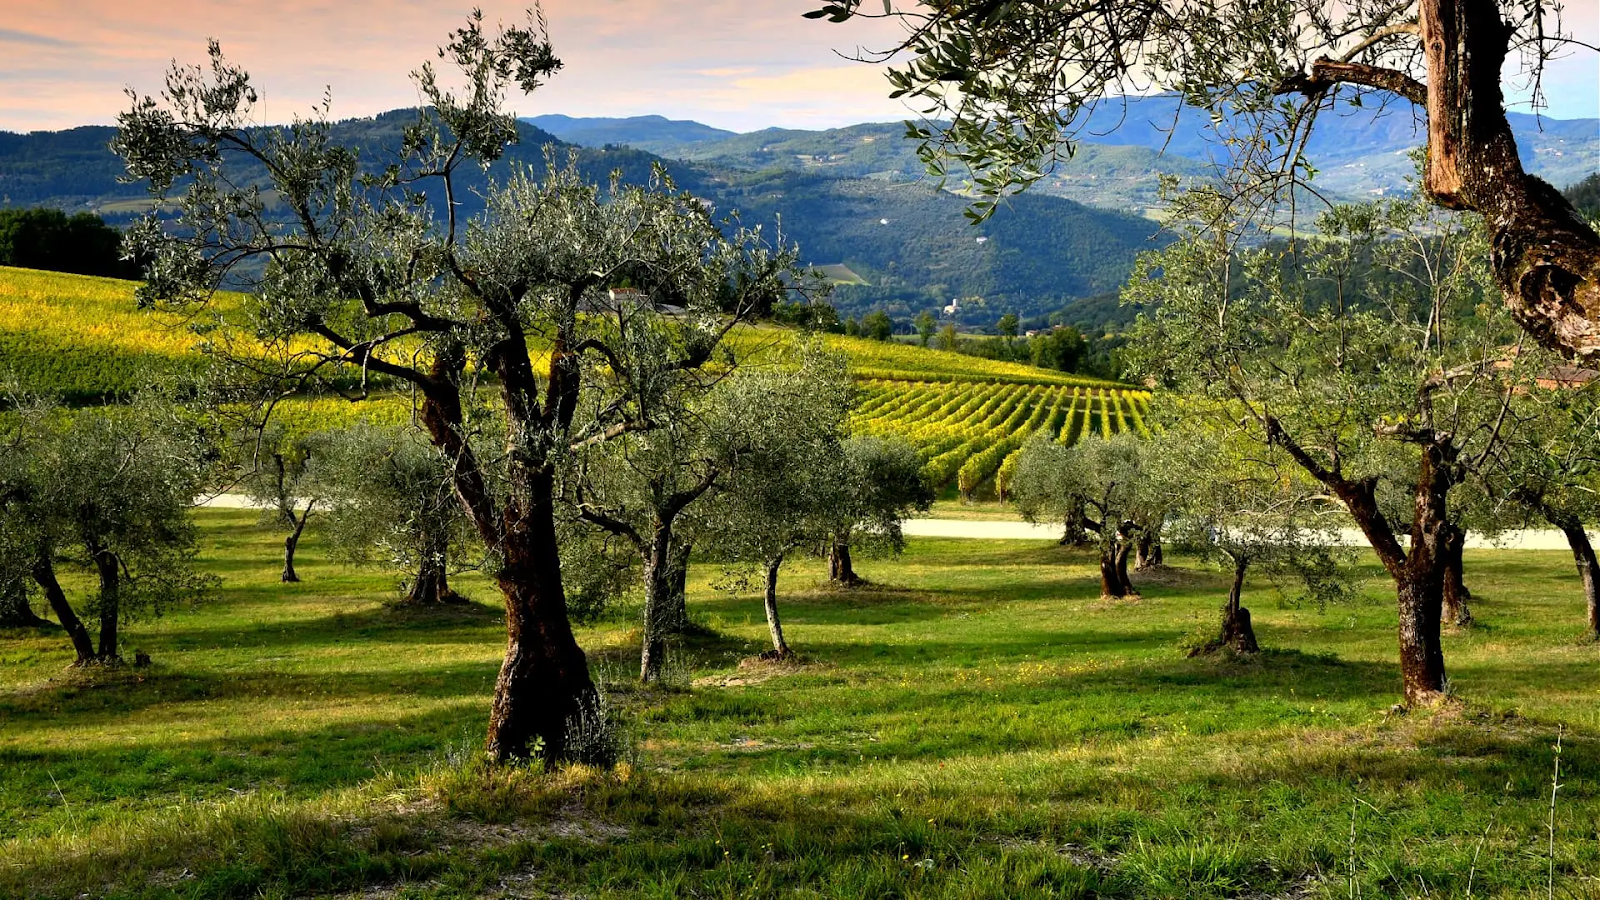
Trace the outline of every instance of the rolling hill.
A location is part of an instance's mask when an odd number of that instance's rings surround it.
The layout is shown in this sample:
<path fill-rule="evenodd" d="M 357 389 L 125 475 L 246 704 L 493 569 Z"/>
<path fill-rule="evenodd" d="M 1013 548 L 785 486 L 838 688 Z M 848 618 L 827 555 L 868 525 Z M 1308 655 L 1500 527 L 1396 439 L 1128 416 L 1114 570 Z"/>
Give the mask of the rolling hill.
<path fill-rule="evenodd" d="M 701 198 L 721 216 L 739 210 L 745 223 L 773 226 L 780 220 L 786 240 L 799 243 L 803 261 L 814 266 L 846 266 L 863 284 L 842 287 L 833 299 L 842 314 L 860 316 L 877 307 L 905 320 L 924 309 L 939 309 L 957 297 L 984 296 L 985 304 L 969 304 L 965 324 L 989 325 L 1006 311 L 1036 316 L 1118 285 L 1156 229 L 1151 221 L 1044 196 L 1021 198 L 1002 220 L 976 230 L 963 219 L 964 200 L 911 177 L 884 178 L 864 169 L 750 168 L 711 158 L 669 161 L 640 149 L 612 144 L 580 149 L 524 121 L 520 139 L 489 172 L 465 171 L 460 212 L 469 216 L 481 209 L 479 196 L 491 179 L 503 178 L 513 166 L 543 166 L 547 147 L 559 157 L 571 151 L 587 178 L 603 182 L 614 169 L 629 183 L 644 183 L 655 165 L 665 166 L 680 187 Z M 141 186 L 117 181 L 123 167 L 108 148 L 113 128 L 87 127 L 60 132 L 0 133 L 0 205 L 53 207 L 98 212 L 114 224 L 126 223 L 150 206 Z M 335 141 L 361 148 L 363 159 L 378 163 L 392 156 L 415 110 L 398 110 L 371 118 L 341 121 L 332 127 Z M 264 181 L 264 172 L 246 164 L 242 179 Z M 675 130 L 683 123 L 647 121 L 641 127 Z M 894 154 L 908 150 L 902 140 Z"/>

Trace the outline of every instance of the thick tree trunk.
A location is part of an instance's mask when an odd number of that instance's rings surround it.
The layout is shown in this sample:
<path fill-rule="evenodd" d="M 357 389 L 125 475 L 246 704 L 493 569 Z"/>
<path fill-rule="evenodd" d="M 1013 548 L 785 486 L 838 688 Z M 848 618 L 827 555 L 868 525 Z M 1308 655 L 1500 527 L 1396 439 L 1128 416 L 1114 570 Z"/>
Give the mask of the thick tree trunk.
<path fill-rule="evenodd" d="M 48 603 L 70 639 L 76 655 L 75 665 L 83 666 L 93 661 L 95 653 L 89 633 L 69 603 L 57 579 L 53 565 L 48 555 L 42 553 L 35 559 L 31 573 L 34 580 L 44 592 Z"/>
<path fill-rule="evenodd" d="M 679 546 L 669 551 L 668 558 L 668 593 L 662 608 L 659 623 L 662 630 L 667 634 L 684 634 L 690 628 L 686 602 L 686 586 L 691 548 L 687 546 Z"/>
<path fill-rule="evenodd" d="M 1457 452 L 1447 435 L 1419 443 L 1420 461 L 1414 495 L 1410 551 L 1403 547 L 1376 499 L 1376 478 L 1351 481 L 1322 466 L 1293 439 L 1275 418 L 1265 420 L 1270 442 L 1285 449 L 1305 470 L 1335 493 L 1355 520 L 1396 585 L 1401 670 L 1404 696 L 1407 705 L 1427 705 L 1442 699 L 1447 686 L 1440 636 L 1444 573 L 1439 549 L 1447 523 L 1447 497 Z"/>
<path fill-rule="evenodd" d="M 785 641 L 777 606 L 777 585 L 780 568 L 785 556 L 781 554 L 768 562 L 766 566 L 764 602 L 765 613 L 773 646 L 772 657 L 784 660 L 792 655 Z"/>
<path fill-rule="evenodd" d="M 645 593 L 645 604 L 641 645 L 640 680 L 644 683 L 654 683 L 660 680 L 666 656 L 668 631 L 666 620 L 671 613 L 673 588 L 675 579 L 672 569 L 671 526 L 657 527 L 645 548 L 643 572 Z"/>
<path fill-rule="evenodd" d="M 94 552 L 94 561 L 99 581 L 99 611 L 100 625 L 97 658 L 100 663 L 109 664 L 120 662 L 119 647 L 120 589 L 120 560 L 113 552 L 102 549 Z"/>
<path fill-rule="evenodd" d="M 852 586 L 862 583 L 862 579 L 854 572 L 848 535 L 836 535 L 830 545 L 829 560 L 829 581 L 837 585 Z"/>
<path fill-rule="evenodd" d="M 1120 599 L 1138 593 L 1127 576 L 1127 557 L 1130 549 L 1127 541 L 1116 540 L 1102 546 L 1100 563 L 1103 599 Z"/>
<path fill-rule="evenodd" d="M 1410 547 L 1395 575 L 1397 582 L 1398 629 L 1404 696 L 1408 705 L 1429 705 L 1443 698 L 1447 685 L 1441 640 L 1441 628 L 1448 536 L 1451 527 L 1447 514 L 1447 498 L 1456 452 L 1448 440 L 1423 444 L 1414 501 L 1414 515 Z"/>
<path fill-rule="evenodd" d="M 497 761 L 527 758 L 537 751 L 547 761 L 573 760 L 607 762 L 595 755 L 602 747 L 593 739 L 604 726 L 598 691 L 589 675 L 586 658 L 571 630 L 562 585 L 551 490 L 536 490 L 527 495 L 525 507 L 508 509 L 502 542 L 504 561 L 496 580 L 506 602 L 507 650 L 497 681 L 486 741 L 488 756 Z"/>
<path fill-rule="evenodd" d="M 1490 235 L 1492 268 L 1509 309 L 1524 329 L 1547 347 L 1588 361 L 1600 356 L 1600 239 L 1553 186 L 1524 172 L 1503 104 L 1501 77 L 1511 35 L 1495 0 L 1421 0 L 1417 21 L 1427 66 L 1426 102 L 1429 136 L 1423 187 L 1444 207 L 1481 212 Z"/>
<path fill-rule="evenodd" d="M 451 481 L 458 499 L 486 546 L 500 554 L 501 564 L 495 580 L 506 601 L 507 648 L 496 684 L 486 735 L 486 755 L 496 763 L 525 759 L 537 753 L 547 764 L 572 760 L 607 764 L 614 749 L 606 738 L 605 710 L 571 626 L 562 581 L 555 513 L 555 473 L 552 467 L 528 456 L 523 440 L 547 425 L 536 412 L 540 383 L 533 375 L 527 345 L 514 321 L 505 340 L 491 351 L 493 367 L 500 378 L 511 455 L 507 500 L 498 505 L 466 435 L 459 383 L 467 361 L 463 349 L 446 345 L 438 350 L 425 385 L 421 419 L 433 442 L 451 463 Z M 548 386 L 555 423 L 570 422 L 577 400 L 576 359 L 565 353 L 559 333 L 552 349 Z"/>
<path fill-rule="evenodd" d="M 1448 626 L 1460 628 L 1472 624 L 1472 614 L 1468 606 L 1472 594 L 1464 582 L 1464 555 L 1465 531 L 1452 523 L 1446 526 L 1441 548 L 1444 577 L 1442 588 L 1442 601 L 1441 622 Z"/>
<path fill-rule="evenodd" d="M 1116 542 L 1114 553 L 1115 575 L 1120 584 L 1120 591 L 1119 596 L 1139 594 L 1128 575 L 1128 558 L 1132 549 L 1132 542 L 1125 533 L 1119 536 Z"/>
<path fill-rule="evenodd" d="M 1162 566 L 1165 561 L 1159 534 L 1141 528 L 1136 544 L 1136 558 L 1135 569 L 1141 571 L 1151 568 Z"/>
<path fill-rule="evenodd" d="M 1068 514 L 1065 518 L 1063 535 L 1059 543 L 1064 546 L 1073 546 L 1082 547 L 1092 543 L 1093 539 L 1089 533 L 1087 514 L 1081 499 L 1069 509 Z"/>
<path fill-rule="evenodd" d="M 1227 603 L 1224 607 L 1220 645 L 1231 648 L 1238 653 L 1257 653 L 1260 648 L 1253 630 L 1249 609 L 1242 607 L 1242 591 L 1249 561 L 1246 556 L 1235 559 L 1234 576 Z"/>
<path fill-rule="evenodd" d="M 467 602 L 465 598 L 451 589 L 448 582 L 448 558 L 446 549 L 439 548 L 422 556 L 418 571 L 411 583 L 404 602 L 408 605 L 423 606 L 442 604 L 461 604 Z"/>
<path fill-rule="evenodd" d="M 1600 562 L 1582 524 L 1574 520 L 1568 520 L 1563 524 L 1559 523 L 1567 539 L 1573 555 L 1576 567 L 1582 579 L 1586 604 L 1588 631 L 1591 639 L 1600 641 Z"/>

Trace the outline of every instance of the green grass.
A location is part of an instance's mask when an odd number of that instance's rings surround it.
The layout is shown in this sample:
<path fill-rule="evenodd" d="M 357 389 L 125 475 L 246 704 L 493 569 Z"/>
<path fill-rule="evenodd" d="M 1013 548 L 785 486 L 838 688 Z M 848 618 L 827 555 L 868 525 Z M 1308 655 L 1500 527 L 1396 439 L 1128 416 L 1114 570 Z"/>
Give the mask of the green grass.
<path fill-rule="evenodd" d="M 781 669 L 738 664 L 761 649 L 765 630 L 758 598 L 711 591 L 715 565 L 695 568 L 690 607 L 711 633 L 677 649 L 672 689 L 634 688 L 637 632 L 628 620 L 584 628 L 579 636 L 629 730 L 631 758 L 618 772 L 485 770 L 473 762 L 504 638 L 499 616 L 481 579 L 458 579 L 479 605 L 435 614 L 401 613 L 384 605 L 393 588 L 384 576 L 332 566 L 315 534 L 304 545 L 300 586 L 276 584 L 278 537 L 247 512 L 203 511 L 207 567 L 226 581 L 211 603 L 129 628 L 128 645 L 151 653 L 151 669 L 73 674 L 60 633 L 8 632 L 0 642 L 0 896 L 230 897 L 351 896 L 818 897 L 1347 897 L 1352 809 L 1361 897 L 1463 897 L 1470 872 L 1475 897 L 1543 897 L 1551 747 L 1561 728 L 1566 779 L 1557 811 L 1557 896 L 1600 897 L 1600 648 L 1580 643 L 1581 605 L 1571 564 L 1555 552 L 1471 552 L 1467 564 L 1481 627 L 1447 639 L 1448 667 L 1461 702 L 1435 713 L 1386 714 L 1398 694 L 1392 608 L 1372 568 L 1368 601 L 1321 611 L 1281 606 L 1267 585 L 1247 594 L 1266 653 L 1256 660 L 1185 659 L 1177 644 L 1211 622 L 1225 586 L 1212 572 L 1179 568 L 1145 581 L 1140 603 L 1101 604 L 1092 559 L 1048 542 L 914 541 L 901 561 L 859 561 L 875 588 L 840 593 L 817 587 L 817 564 L 791 566 L 781 584 L 788 636 L 805 664 Z"/>

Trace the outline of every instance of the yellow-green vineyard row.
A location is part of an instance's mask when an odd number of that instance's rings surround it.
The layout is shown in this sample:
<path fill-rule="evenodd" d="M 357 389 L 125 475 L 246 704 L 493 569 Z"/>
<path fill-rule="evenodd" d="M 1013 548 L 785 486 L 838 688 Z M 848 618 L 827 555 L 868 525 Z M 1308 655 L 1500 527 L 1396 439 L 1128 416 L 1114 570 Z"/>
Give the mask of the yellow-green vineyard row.
<path fill-rule="evenodd" d="M 1006 496 L 1024 444 L 1039 432 L 1068 445 L 1088 436 L 1108 436 L 1125 431 L 1147 434 L 1145 419 L 1150 397 L 1147 391 L 1118 388 L 1033 384 L 950 383 L 898 380 L 865 380 L 860 383 L 862 398 L 854 419 L 856 433 L 902 436 L 913 443 L 925 461 L 925 471 L 933 483 L 942 488 L 954 482 L 961 494 L 970 497 L 991 481 L 996 495 Z"/>

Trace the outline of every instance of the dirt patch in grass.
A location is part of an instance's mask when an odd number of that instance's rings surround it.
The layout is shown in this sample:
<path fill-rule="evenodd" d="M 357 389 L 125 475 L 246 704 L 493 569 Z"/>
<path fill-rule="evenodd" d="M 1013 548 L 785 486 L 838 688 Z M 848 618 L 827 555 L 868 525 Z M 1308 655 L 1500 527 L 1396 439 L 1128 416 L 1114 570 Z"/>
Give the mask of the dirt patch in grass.
<path fill-rule="evenodd" d="M 763 683 L 774 678 L 798 674 L 819 669 L 822 665 L 797 654 L 792 654 L 784 659 L 773 659 L 760 656 L 747 657 L 739 661 L 734 672 L 712 674 L 695 679 L 692 683 L 694 687 L 741 687 Z"/>

